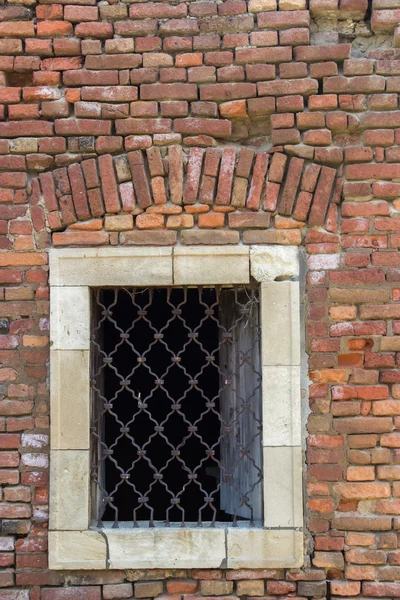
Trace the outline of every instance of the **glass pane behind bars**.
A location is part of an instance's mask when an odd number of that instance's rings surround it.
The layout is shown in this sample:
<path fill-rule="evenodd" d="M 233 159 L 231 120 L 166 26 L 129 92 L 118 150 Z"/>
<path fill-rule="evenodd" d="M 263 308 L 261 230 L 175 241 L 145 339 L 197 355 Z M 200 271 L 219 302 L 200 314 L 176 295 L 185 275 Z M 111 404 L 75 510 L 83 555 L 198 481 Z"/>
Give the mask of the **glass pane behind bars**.
<path fill-rule="evenodd" d="M 262 438 L 259 304 L 258 289 L 249 286 L 228 288 L 108 288 L 93 290 L 92 367 L 91 385 L 93 394 L 92 425 L 92 468 L 94 517 L 99 527 L 105 522 L 132 522 L 133 526 L 194 525 L 225 523 L 236 525 L 243 521 L 256 526 L 262 523 Z"/>

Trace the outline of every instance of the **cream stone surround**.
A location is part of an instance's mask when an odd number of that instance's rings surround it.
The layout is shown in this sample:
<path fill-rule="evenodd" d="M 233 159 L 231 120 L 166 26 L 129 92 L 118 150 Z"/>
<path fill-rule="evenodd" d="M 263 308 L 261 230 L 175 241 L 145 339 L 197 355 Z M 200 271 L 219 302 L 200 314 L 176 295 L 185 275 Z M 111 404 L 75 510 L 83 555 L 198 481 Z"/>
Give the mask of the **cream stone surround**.
<path fill-rule="evenodd" d="M 51 321 L 51 434 L 49 566 L 53 569 L 197 568 L 299 568 L 303 563 L 302 459 L 300 390 L 301 336 L 299 301 L 299 252 L 297 247 L 263 246 L 215 246 L 211 247 L 166 247 L 62 249 L 50 249 Z M 91 498 L 89 469 L 90 441 L 89 437 L 91 398 L 89 384 L 90 312 L 90 288 L 104 286 L 142 286 L 247 284 L 251 276 L 260 281 L 262 332 L 264 492 L 264 528 L 229 527 L 147 528 L 126 527 L 97 529 L 91 524 Z"/>

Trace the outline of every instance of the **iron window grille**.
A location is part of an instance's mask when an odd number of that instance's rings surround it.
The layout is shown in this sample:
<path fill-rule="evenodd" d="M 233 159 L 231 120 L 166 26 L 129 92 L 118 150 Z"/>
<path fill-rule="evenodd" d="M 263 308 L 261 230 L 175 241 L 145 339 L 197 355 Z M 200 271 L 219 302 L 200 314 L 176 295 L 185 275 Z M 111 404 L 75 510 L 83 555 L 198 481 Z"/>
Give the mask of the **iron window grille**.
<path fill-rule="evenodd" d="M 262 491 L 263 486 L 260 341 L 259 292 L 257 285 L 197 287 L 92 288 L 91 375 L 92 405 L 91 434 L 91 470 L 93 518 L 99 528 L 110 520 L 116 528 L 127 522 L 134 527 L 228 525 L 263 526 Z"/>

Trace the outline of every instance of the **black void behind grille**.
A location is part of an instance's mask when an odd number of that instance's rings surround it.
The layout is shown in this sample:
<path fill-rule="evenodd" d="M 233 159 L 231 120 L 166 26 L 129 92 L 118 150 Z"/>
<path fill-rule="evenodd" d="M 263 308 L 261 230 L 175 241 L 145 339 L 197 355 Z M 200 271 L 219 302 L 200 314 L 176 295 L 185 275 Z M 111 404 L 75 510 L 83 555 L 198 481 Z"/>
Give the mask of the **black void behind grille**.
<path fill-rule="evenodd" d="M 93 320 L 91 350 L 92 362 L 91 386 L 93 397 L 91 435 L 92 443 L 93 517 L 99 527 L 110 520 L 116 528 L 120 522 L 130 522 L 135 526 L 158 526 L 175 524 L 191 526 L 245 521 L 260 527 L 262 520 L 262 434 L 259 299 L 257 287 L 230 287 L 176 288 L 103 288 L 92 291 Z"/>

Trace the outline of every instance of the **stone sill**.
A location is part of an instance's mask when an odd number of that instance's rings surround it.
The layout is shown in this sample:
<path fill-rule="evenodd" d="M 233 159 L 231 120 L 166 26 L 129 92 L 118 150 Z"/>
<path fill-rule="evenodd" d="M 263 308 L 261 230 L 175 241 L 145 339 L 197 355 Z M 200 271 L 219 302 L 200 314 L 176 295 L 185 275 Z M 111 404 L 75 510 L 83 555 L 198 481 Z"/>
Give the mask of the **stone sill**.
<path fill-rule="evenodd" d="M 196 568 L 300 568 L 303 563 L 303 533 L 295 529 L 283 529 L 279 530 L 228 528 L 204 528 L 161 528 L 110 529 L 77 531 L 49 531 L 49 567 L 54 570 L 71 569 L 127 569 L 150 568 L 170 569 L 177 568 L 187 569 Z"/>

